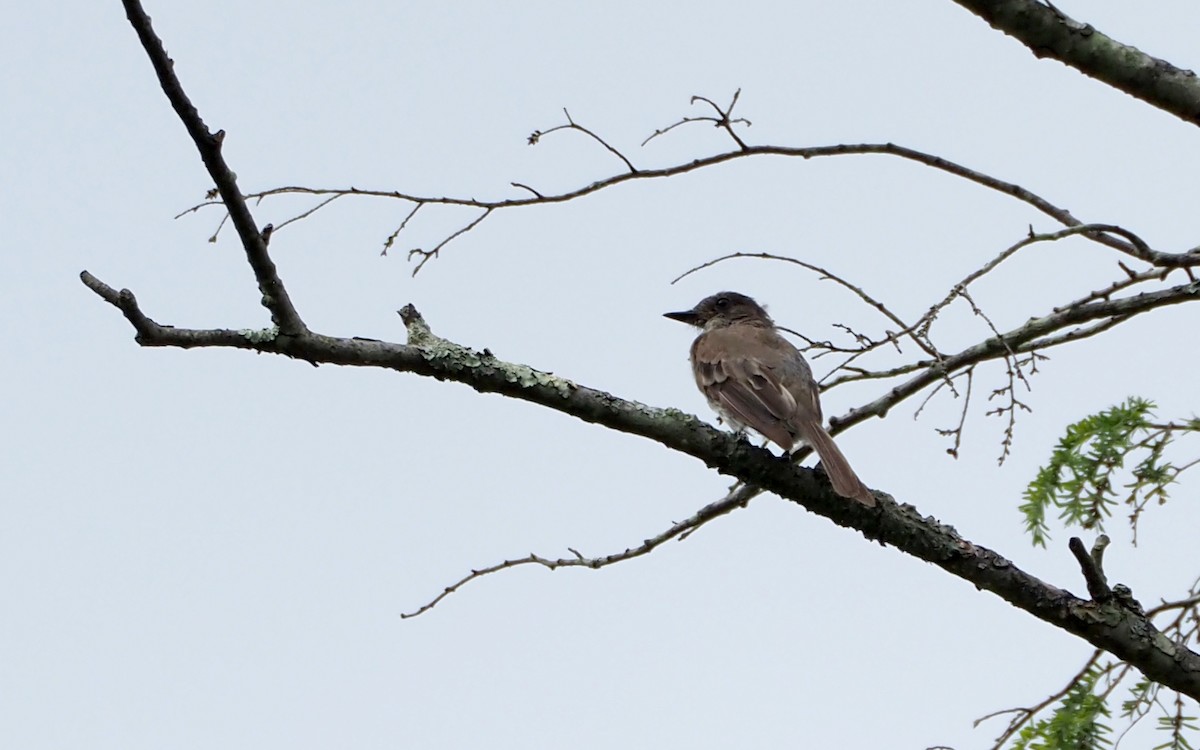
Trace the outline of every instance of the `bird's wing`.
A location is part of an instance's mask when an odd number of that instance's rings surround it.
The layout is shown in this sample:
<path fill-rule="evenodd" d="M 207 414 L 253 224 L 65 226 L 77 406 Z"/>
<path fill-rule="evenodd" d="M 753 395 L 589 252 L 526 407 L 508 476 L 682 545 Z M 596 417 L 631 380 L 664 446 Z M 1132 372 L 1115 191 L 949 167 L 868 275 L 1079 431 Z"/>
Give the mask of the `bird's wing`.
<path fill-rule="evenodd" d="M 772 360 L 768 351 L 758 351 L 761 345 L 750 339 L 738 337 L 736 344 L 727 342 L 728 329 L 719 329 L 700 335 L 693 347 L 693 361 L 697 383 L 708 399 L 734 420 L 759 432 L 778 445 L 790 450 L 796 440 L 786 423 L 796 411 L 797 405 L 791 393 L 783 386 L 778 373 L 761 362 Z"/>

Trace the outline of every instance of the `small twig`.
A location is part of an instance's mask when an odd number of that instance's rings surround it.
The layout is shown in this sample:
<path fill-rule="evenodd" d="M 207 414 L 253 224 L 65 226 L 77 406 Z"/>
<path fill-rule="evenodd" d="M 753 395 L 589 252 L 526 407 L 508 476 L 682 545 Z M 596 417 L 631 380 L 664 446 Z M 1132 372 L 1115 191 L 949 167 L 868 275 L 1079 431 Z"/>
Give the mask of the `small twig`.
<path fill-rule="evenodd" d="M 541 199 L 545 197 L 543 194 L 526 184 L 513 181 L 509 183 L 514 187 L 528 191 L 538 199 Z"/>
<path fill-rule="evenodd" d="M 692 96 L 691 101 L 692 106 L 701 101 L 708 104 L 717 112 L 718 117 L 700 116 L 686 116 L 671 125 L 656 130 L 641 143 L 642 147 L 646 146 L 650 141 L 671 131 L 683 125 L 696 122 L 706 122 L 711 123 L 716 127 L 725 129 L 741 150 L 745 151 L 748 147 L 744 142 L 733 130 L 732 125 L 737 124 L 743 124 L 748 127 L 753 124 L 745 118 L 731 118 L 732 112 L 740 96 L 740 87 L 735 93 L 729 107 L 723 110 L 710 99 L 700 96 Z"/>
<path fill-rule="evenodd" d="M 222 217 L 212 235 L 208 239 L 209 244 L 214 244 L 217 242 L 220 232 L 223 228 L 230 218 L 230 214 L 227 211 Z"/>
<path fill-rule="evenodd" d="M 876 400 L 852 410 L 839 420 L 840 424 L 852 425 L 871 417 L 884 416 L 891 407 L 936 381 L 944 378 L 945 374 L 979 362 L 1000 358 L 1027 343 L 1041 338 L 1060 329 L 1096 320 L 1135 314 L 1152 308 L 1200 299 L 1200 281 L 1115 300 L 1093 302 L 1073 309 L 1032 318 L 1021 326 L 962 350 L 922 369 L 906 381 L 891 387 Z"/>
<path fill-rule="evenodd" d="M 732 120 L 732 114 L 740 96 L 741 89 L 737 88 L 728 107 L 724 109 L 708 98 L 700 96 L 692 96 L 692 103 L 699 101 L 709 104 L 719 116 L 718 126 L 725 129 L 738 146 L 743 152 L 748 148 L 745 142 L 734 132 L 732 125 L 736 122 L 740 122 L 750 126 L 750 122 L 744 119 Z"/>
<path fill-rule="evenodd" d="M 958 393 L 953 384 L 953 380 L 962 375 L 962 372 L 938 382 L 925 397 L 914 411 L 913 416 L 914 420 L 918 419 L 923 411 L 937 394 L 944 388 L 949 388 L 954 396 L 958 398 Z"/>
<path fill-rule="evenodd" d="M 1035 233 L 1031 225 L 1026 237 L 1003 250 L 999 254 L 959 281 L 943 299 L 928 310 L 917 323 L 920 333 L 927 335 L 929 327 L 935 320 L 939 311 L 951 303 L 956 297 L 964 296 L 965 290 L 973 283 L 992 271 L 1023 248 L 1039 243 L 1056 241 L 1081 235 L 1097 242 L 1113 233 L 1131 239 L 1128 245 L 1122 244 L 1116 248 L 1142 260 L 1153 262 L 1156 255 L 1137 235 L 1114 225 L 1106 224 L 1083 224 L 1076 222 L 1064 230 L 1046 233 Z"/>
<path fill-rule="evenodd" d="M 1001 333 L 990 318 L 977 304 L 964 287 L 958 291 L 958 295 L 967 301 L 973 313 L 984 320 L 992 334 L 997 337 L 1001 337 Z M 1031 390 L 1031 387 L 1020 368 L 1013 350 L 1006 345 L 1006 359 L 1010 366 L 1010 379 L 1013 375 L 1025 385 L 1027 390 Z M 1011 387 L 1016 383 L 1010 383 Z"/>
<path fill-rule="evenodd" d="M 1112 598 L 1113 592 L 1109 586 L 1102 566 L 1104 549 L 1108 546 L 1110 538 L 1102 534 L 1097 539 L 1090 553 L 1086 550 L 1081 540 L 1077 537 L 1072 537 L 1068 544 L 1070 550 L 1079 563 L 1088 588 L 1089 594 L 1093 602 L 1102 603 Z"/>
<path fill-rule="evenodd" d="M 385 257 L 399 235 L 406 227 L 410 221 L 425 204 L 421 203 L 417 203 L 405 217 L 396 229 L 386 238 L 380 255 Z"/>
<path fill-rule="evenodd" d="M 335 194 L 320 202 L 308 210 L 290 218 L 275 226 L 275 230 L 277 231 L 297 221 L 301 220 L 310 216 L 317 211 L 331 203 L 335 200 L 344 196 L 344 194 Z"/>
<path fill-rule="evenodd" d="M 553 570 L 562 567 L 578 567 L 598 569 L 645 555 L 664 543 L 673 539 L 682 541 L 703 525 L 717 518 L 747 505 L 752 495 L 746 496 L 736 487 L 722 500 L 707 505 L 687 520 L 673 524 L 667 530 L 645 540 L 641 544 L 623 551 L 599 557 L 586 557 L 571 548 L 567 548 L 574 556 L 570 558 L 547 558 L 532 553 L 525 557 L 507 560 L 497 564 L 474 570 L 446 588 L 435 597 L 415 610 L 400 615 L 403 620 L 414 617 L 428 611 L 468 583 L 493 573 L 523 565 L 538 565 Z"/>
<path fill-rule="evenodd" d="M 415 256 L 421 256 L 412 273 L 412 277 L 416 275 L 430 259 L 438 256 L 441 249 L 454 239 L 472 230 L 491 214 L 493 210 L 489 208 L 474 220 L 468 224 L 451 234 L 440 242 L 431 250 L 426 251 L 420 248 L 413 248 L 408 255 L 409 261 Z"/>
<path fill-rule="evenodd" d="M 1002 452 L 997 461 L 1002 465 L 1010 454 L 1015 435 L 1015 422 L 1018 409 L 1030 412 L 1030 408 L 1016 397 L 1016 384 L 1018 380 L 1025 385 L 1027 391 L 1032 389 L 1012 348 L 1005 344 L 1005 351 L 1002 357 L 1005 363 L 1008 383 L 1005 387 L 994 390 L 988 400 L 1007 394 L 1008 404 L 986 412 L 990 416 L 1009 415 L 1002 442 Z M 982 310 L 967 291 L 965 286 L 961 285 L 956 288 L 957 295 L 967 301 L 975 315 L 983 319 L 993 335 L 1003 341 L 1000 332 L 993 322 Z M 1032 356 L 1029 362 L 1037 362 Z"/>
<path fill-rule="evenodd" d="M 551 133 L 562 130 L 576 130 L 589 136 L 622 161 L 628 169 L 631 175 L 639 173 L 638 171 L 627 157 L 591 130 L 576 123 L 564 106 L 563 111 L 567 119 L 567 124 L 553 127 L 543 131 L 539 130 L 533 132 L 528 138 L 529 145 L 535 145 L 539 143 L 542 137 Z"/>
<path fill-rule="evenodd" d="M 963 404 L 961 409 L 959 423 L 953 428 L 935 430 L 944 437 L 954 436 L 954 445 L 945 452 L 957 460 L 959 455 L 965 422 L 968 412 L 972 391 L 974 366 L 965 371 L 967 382 Z M 914 413 L 914 419 L 918 416 Z"/>

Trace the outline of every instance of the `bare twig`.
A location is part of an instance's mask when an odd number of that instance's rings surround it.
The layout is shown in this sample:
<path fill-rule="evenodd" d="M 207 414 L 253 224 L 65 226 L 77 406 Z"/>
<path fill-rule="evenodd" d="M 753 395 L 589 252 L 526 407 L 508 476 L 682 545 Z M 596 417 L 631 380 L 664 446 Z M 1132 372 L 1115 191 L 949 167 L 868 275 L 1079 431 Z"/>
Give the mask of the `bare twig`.
<path fill-rule="evenodd" d="M 416 275 L 431 258 L 437 257 L 440 251 L 450 242 L 473 229 L 477 226 L 492 213 L 492 209 L 487 209 L 475 219 L 446 237 L 430 250 L 426 251 L 420 248 L 414 248 L 409 251 L 409 259 L 416 257 L 420 258 L 412 272 L 412 277 Z"/>
<path fill-rule="evenodd" d="M 1116 234 L 1131 240 L 1128 245 L 1116 249 L 1152 263 L 1156 255 L 1137 235 L 1114 225 L 1106 224 L 1076 224 L 1060 231 L 1044 233 L 1035 233 L 1031 226 L 1026 237 L 1010 246 L 959 281 L 941 301 L 929 309 L 916 324 L 922 334 L 927 334 L 929 327 L 937 317 L 938 312 L 963 294 L 970 285 L 997 268 L 1000 264 L 1012 257 L 1017 251 L 1035 244 L 1046 242 L 1053 242 L 1075 236 L 1082 235 L 1094 240 Z"/>
<path fill-rule="evenodd" d="M 992 391 L 988 398 L 989 401 L 1002 396 L 1007 396 L 1007 404 L 993 408 L 986 413 L 990 416 L 999 416 L 1007 414 L 1008 418 L 1002 441 L 1002 451 L 997 461 L 1002 465 L 1010 454 L 1015 434 L 1015 422 L 1018 409 L 1029 412 L 1030 408 L 1016 397 L 1016 385 L 1019 380 L 1025 386 L 1027 391 L 1032 389 L 1022 370 L 1022 362 L 1018 360 L 1012 348 L 1006 344 L 1002 356 L 1006 366 L 1007 385 Z M 957 295 L 967 301 L 975 315 L 983 319 L 993 335 L 1004 341 L 1000 332 L 992 321 L 982 310 L 967 291 L 965 285 L 958 285 Z M 1027 361 L 1036 362 L 1035 358 L 1031 356 Z"/>
<path fill-rule="evenodd" d="M 682 541 L 705 524 L 736 509 L 746 507 L 747 503 L 730 501 L 738 495 L 736 486 L 731 494 L 720 501 L 708 505 L 686 520 L 671 525 L 668 529 L 645 540 L 640 544 L 620 552 L 597 557 L 586 557 L 571 548 L 573 556 L 569 558 L 549 558 L 533 554 L 474 570 L 446 588 L 435 597 L 418 608 L 400 616 L 405 619 L 417 616 L 433 608 L 444 599 L 468 583 L 493 573 L 524 565 L 538 565 L 552 570 L 562 567 L 578 567 L 598 569 L 636 558 L 649 553 L 671 539 Z"/>
<path fill-rule="evenodd" d="M 567 119 L 567 124 L 552 127 L 543 131 L 534 131 L 528 138 L 529 145 L 535 145 L 539 143 L 542 137 L 560 130 L 575 130 L 583 133 L 590 137 L 623 162 L 627 167 L 629 174 L 637 174 L 638 171 L 627 157 L 591 130 L 578 124 L 574 121 L 565 106 L 563 112 Z"/>
<path fill-rule="evenodd" d="M 1063 329 L 1098 320 L 1131 315 L 1164 305 L 1172 305 L 1200 299 L 1200 281 L 1120 299 L 1096 301 L 1031 319 L 1021 326 L 945 357 L 943 361 L 929 364 L 908 380 L 893 387 L 874 401 L 854 409 L 836 422 L 848 426 L 876 416 L 883 417 L 892 406 L 950 373 L 973 364 L 1003 357 L 1030 342 L 1042 339 Z M 838 381 L 856 379 L 851 375 Z"/>
<path fill-rule="evenodd" d="M 716 127 L 724 129 L 741 150 L 745 151 L 748 147 L 733 129 L 733 125 L 740 124 L 750 127 L 752 123 L 744 118 L 733 118 L 732 113 L 740 96 L 741 88 L 735 91 L 729 107 L 723 109 L 710 99 L 702 96 L 693 96 L 690 103 L 694 105 L 698 102 L 706 103 L 717 113 L 716 117 L 705 116 L 685 117 L 670 125 L 656 130 L 642 142 L 641 146 L 645 146 L 652 140 L 686 124 L 698 122 L 706 122 L 711 123 Z"/>
<path fill-rule="evenodd" d="M 967 379 L 967 384 L 965 390 L 965 395 L 960 412 L 959 423 L 954 427 L 935 430 L 944 437 L 954 437 L 954 444 L 945 452 L 954 458 L 958 458 L 962 440 L 964 427 L 970 404 L 972 392 L 974 366 L 967 368 L 964 373 Z M 914 415 L 915 420 L 919 415 L 920 409 Z M 935 388 L 940 389 L 946 380 Z M 936 389 L 929 397 L 931 398 Z"/>
<path fill-rule="evenodd" d="M 399 235 L 406 227 L 410 221 L 425 204 L 417 202 L 393 232 L 385 240 L 381 255 L 386 255 L 396 240 Z"/>
<path fill-rule="evenodd" d="M 301 220 L 310 216 L 322 208 L 328 205 L 338 198 L 344 197 L 344 195 L 338 194 L 329 197 L 321 201 L 309 209 L 284 221 L 275 227 L 275 232 L 293 223 Z"/>

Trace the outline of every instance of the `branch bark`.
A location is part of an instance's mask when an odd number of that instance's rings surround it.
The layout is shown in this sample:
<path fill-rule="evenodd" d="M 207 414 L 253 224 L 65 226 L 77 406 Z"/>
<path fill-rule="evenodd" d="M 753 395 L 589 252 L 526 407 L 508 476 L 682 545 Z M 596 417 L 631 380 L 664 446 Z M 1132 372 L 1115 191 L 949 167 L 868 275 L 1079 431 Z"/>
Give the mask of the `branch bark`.
<path fill-rule="evenodd" d="M 1039 58 L 1053 58 L 1083 73 L 1195 125 L 1200 125 L 1200 82 L 1193 71 L 1180 68 L 1107 36 L 1090 25 L 1073 20 L 1050 3 L 1036 0 L 953 0 L 958 4 L 987 21 L 990 25 L 1026 45 Z"/>

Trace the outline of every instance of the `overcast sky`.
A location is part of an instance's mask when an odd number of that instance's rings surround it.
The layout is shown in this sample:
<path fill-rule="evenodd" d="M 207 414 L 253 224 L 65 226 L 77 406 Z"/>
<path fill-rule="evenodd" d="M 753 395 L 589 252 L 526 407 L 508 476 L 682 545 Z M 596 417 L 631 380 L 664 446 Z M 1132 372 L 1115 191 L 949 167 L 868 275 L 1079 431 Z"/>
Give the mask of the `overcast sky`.
<path fill-rule="evenodd" d="M 172 326 L 254 328 L 270 324 L 233 232 L 210 244 L 218 209 L 173 219 L 212 186 L 116 0 L 10 4 L 0 34 L 4 345 L 0 437 L 0 744 L 13 748 L 252 748 L 987 747 L 1001 724 L 971 725 L 983 713 L 1036 702 L 1062 687 L 1092 648 L 948 574 L 769 496 L 639 560 L 598 571 L 518 569 L 477 581 L 416 620 L 399 619 L 471 569 L 521 555 L 607 554 L 635 545 L 721 496 L 730 483 L 691 458 L 539 407 L 416 376 L 300 363 L 238 351 L 139 349 L 127 322 L 77 281 L 81 269 L 135 293 L 149 316 Z M 616 158 L 577 132 L 554 133 L 530 148 L 527 135 L 563 123 L 562 107 L 644 167 L 665 166 L 730 148 L 718 130 L 694 125 L 640 146 L 646 135 L 691 113 L 694 93 L 726 102 L 739 86 L 749 143 L 801 146 L 886 140 L 932 152 L 1029 188 L 1089 221 L 1120 223 L 1166 252 L 1197 245 L 1197 128 L 1030 52 L 947 0 L 918 3 L 176 2 L 146 1 L 185 87 L 211 128 L 226 130 L 225 153 L 245 192 L 291 184 L 498 198 L 521 195 L 513 180 L 547 193 L 580 186 L 622 170 Z M 755 295 L 784 324 L 817 338 L 837 337 L 836 322 L 879 333 L 886 323 L 846 292 L 799 269 L 754 261 L 729 262 L 670 285 L 687 268 L 735 250 L 789 254 L 848 276 L 907 317 L 917 318 L 957 280 L 1029 231 L 1056 227 L 1026 205 L 924 167 L 880 155 L 811 160 L 756 158 L 654 182 L 629 184 L 571 203 L 497 213 L 412 277 L 405 250 L 435 243 L 475 214 L 428 209 L 382 258 L 379 248 L 409 208 L 385 199 L 345 199 L 275 234 L 270 249 L 302 315 L 320 333 L 404 340 L 396 309 L 412 301 L 438 334 L 624 397 L 712 417 L 689 377 L 689 330 L 660 316 L 725 287 Z M 914 422 L 915 400 L 838 438 L 862 478 L 1060 587 L 1086 590 L 1058 526 L 1047 550 L 1031 548 L 1017 511 L 1021 492 L 1068 422 L 1136 393 L 1157 401 L 1164 418 L 1195 412 L 1195 309 L 1180 306 L 1148 314 L 1111 333 L 1054 353 L 1033 381 L 1010 461 L 997 467 L 1003 423 L 973 408 L 958 461 L 935 429 L 956 424 L 959 404 L 943 394 Z M 1029 249 L 975 295 L 1002 330 L 1115 279 L 1115 254 L 1077 241 Z M 1145 519 L 1136 551 L 1118 521 L 1107 571 L 1148 605 L 1180 595 L 1195 575 L 1193 483 Z M 1182 67 L 1196 67 L 1196 3 L 1059 2 L 1065 12 Z M 984 322 L 958 309 L 940 334 L 949 349 L 985 338 Z M 886 386 L 871 384 L 827 393 L 829 416 L 876 398 Z M 313 202 L 284 198 L 253 207 L 258 223 L 281 222 Z M 981 377 L 979 394 L 1005 382 L 996 364 Z"/>

